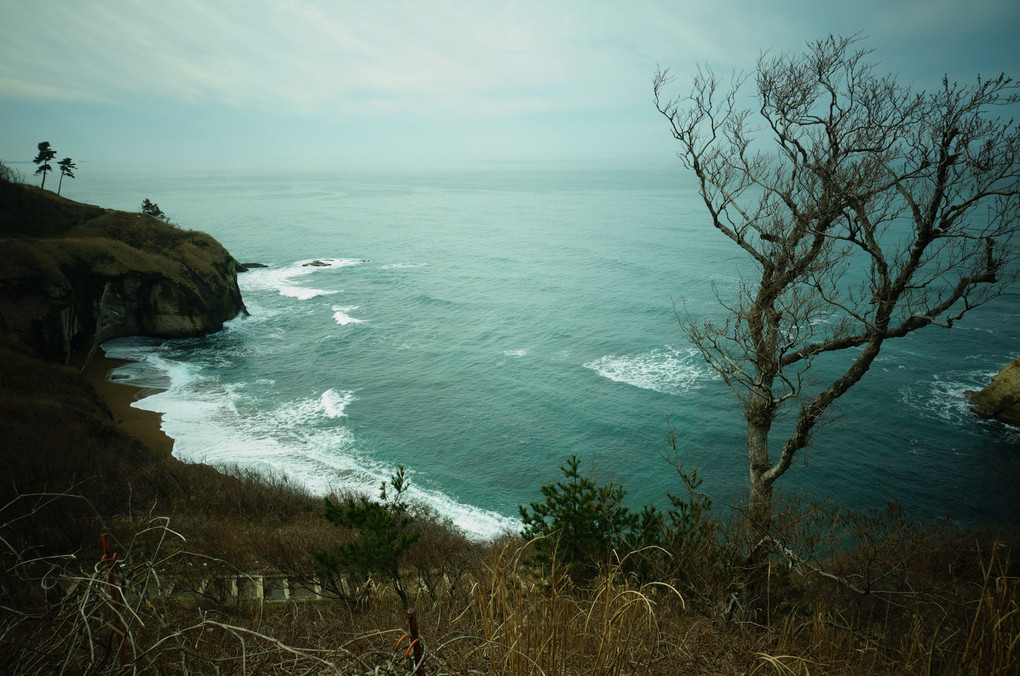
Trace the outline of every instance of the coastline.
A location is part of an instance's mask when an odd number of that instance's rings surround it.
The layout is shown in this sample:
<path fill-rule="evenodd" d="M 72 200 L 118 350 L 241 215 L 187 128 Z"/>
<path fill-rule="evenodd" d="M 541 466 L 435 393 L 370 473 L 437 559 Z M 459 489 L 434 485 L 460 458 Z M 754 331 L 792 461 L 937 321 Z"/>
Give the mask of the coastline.
<path fill-rule="evenodd" d="M 110 373 L 120 366 L 131 362 L 108 357 L 100 347 L 93 359 L 85 376 L 86 380 L 92 385 L 110 410 L 116 424 L 154 451 L 168 456 L 172 454 L 173 440 L 161 430 L 162 417 L 161 413 L 139 409 L 130 405 L 152 392 L 148 389 L 109 379 Z M 80 369 L 84 357 L 80 359 L 72 359 L 72 364 Z"/>

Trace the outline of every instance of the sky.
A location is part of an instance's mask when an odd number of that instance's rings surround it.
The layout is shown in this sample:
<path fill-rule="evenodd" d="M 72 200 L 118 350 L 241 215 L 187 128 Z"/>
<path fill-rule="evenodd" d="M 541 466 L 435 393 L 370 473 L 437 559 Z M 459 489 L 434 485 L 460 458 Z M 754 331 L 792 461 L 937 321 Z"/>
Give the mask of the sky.
<path fill-rule="evenodd" d="M 673 140 L 652 102 L 651 79 L 657 66 L 670 67 L 678 94 L 699 64 L 720 72 L 752 68 L 761 52 L 799 52 L 808 40 L 860 33 L 883 70 L 920 89 L 936 86 L 944 74 L 963 82 L 1004 72 L 1020 78 L 1020 3 L 1015 0 L 813 0 L 572 0 L 512 1 L 454 0 L 0 0 L 0 161 L 31 161 L 39 141 L 49 140 L 60 157 L 72 156 L 81 168 L 90 163 L 225 167 L 382 160 L 671 152 Z"/>

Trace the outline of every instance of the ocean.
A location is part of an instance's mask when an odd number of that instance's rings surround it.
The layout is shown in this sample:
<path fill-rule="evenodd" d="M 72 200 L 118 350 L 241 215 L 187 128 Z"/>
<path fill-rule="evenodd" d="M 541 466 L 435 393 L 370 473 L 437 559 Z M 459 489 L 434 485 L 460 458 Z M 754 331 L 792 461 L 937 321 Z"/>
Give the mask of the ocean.
<path fill-rule="evenodd" d="M 148 197 L 182 227 L 209 232 L 239 260 L 269 265 L 240 275 L 239 282 L 250 316 L 233 320 L 217 335 L 184 340 L 120 339 L 103 344 L 108 355 L 133 361 L 112 376 L 153 390 L 134 405 L 161 413 L 176 456 L 185 461 L 248 467 L 291 478 L 318 493 L 349 488 L 374 492 L 399 464 L 407 468 L 413 498 L 429 504 L 473 536 L 488 537 L 517 527 L 517 505 L 540 499 L 539 487 L 561 477 L 558 466 L 573 453 L 598 481 L 622 483 L 633 505 L 666 503 L 665 492 L 684 492 L 668 458 L 668 427 L 674 425 L 684 465 L 699 468 L 706 491 L 722 503 L 740 500 L 746 480 L 744 426 L 735 396 L 684 340 L 675 313 L 722 317 L 715 293 L 732 294 L 747 263 L 733 244 L 711 228 L 691 177 L 672 154 L 373 162 L 295 167 L 182 170 L 86 164 L 62 192 L 72 199 L 135 212 Z M 864 380 L 839 402 L 833 420 L 776 486 L 864 509 L 899 500 L 905 507 L 962 522 L 1016 523 L 1020 478 L 1020 431 L 970 415 L 962 392 L 978 388 L 1020 352 L 1020 298 L 1010 295 L 975 311 L 953 330 L 933 327 L 889 344 Z"/>

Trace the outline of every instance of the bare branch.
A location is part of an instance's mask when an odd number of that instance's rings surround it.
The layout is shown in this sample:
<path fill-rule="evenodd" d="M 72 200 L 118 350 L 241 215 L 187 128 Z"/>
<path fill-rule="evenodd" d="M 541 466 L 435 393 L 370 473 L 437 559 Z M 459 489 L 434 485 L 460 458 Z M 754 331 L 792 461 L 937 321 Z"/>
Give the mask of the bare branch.
<path fill-rule="evenodd" d="M 695 173 L 712 226 L 739 246 L 756 265 L 757 280 L 742 284 L 734 302 L 719 299 L 728 316 L 720 322 L 702 322 L 686 314 L 679 322 L 684 333 L 739 397 L 748 427 L 748 459 L 751 489 L 752 550 L 769 535 L 771 484 L 784 474 L 836 401 L 864 376 L 886 342 L 932 325 L 951 327 L 973 309 L 1006 292 L 1020 275 L 1020 134 L 1015 123 L 995 117 L 995 108 L 1020 102 L 1019 86 L 1005 75 L 968 86 L 945 81 L 937 91 L 919 93 L 879 73 L 856 35 L 815 40 L 800 55 L 761 55 L 753 77 L 757 102 L 753 111 L 740 106 L 736 91 L 753 76 L 736 73 L 728 89 L 710 69 L 698 69 L 690 95 L 667 99 L 664 92 L 673 81 L 666 70 L 657 71 L 653 82 L 657 110 L 668 120 L 683 163 Z M 844 365 L 832 380 L 807 386 L 806 372 L 822 353 Z M 794 414 L 795 426 L 778 439 L 772 423 L 785 414 Z"/>

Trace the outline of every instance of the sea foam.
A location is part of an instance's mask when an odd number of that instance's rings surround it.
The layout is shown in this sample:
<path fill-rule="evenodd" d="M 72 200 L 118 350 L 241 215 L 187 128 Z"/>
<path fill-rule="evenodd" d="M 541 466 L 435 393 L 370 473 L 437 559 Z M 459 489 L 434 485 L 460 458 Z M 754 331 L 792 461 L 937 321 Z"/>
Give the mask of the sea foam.
<path fill-rule="evenodd" d="M 424 267 L 428 265 L 427 263 L 396 263 L 392 264 L 386 264 L 379 267 L 384 270 L 397 269 L 414 269 Z"/>
<path fill-rule="evenodd" d="M 332 388 L 309 398 L 278 402 L 251 391 L 261 389 L 272 392 L 274 382 L 271 378 L 229 387 L 202 372 L 202 367 L 194 362 L 182 363 L 163 353 L 163 341 L 130 338 L 109 341 L 102 346 L 109 357 L 131 361 L 113 370 L 111 380 L 154 389 L 154 393 L 131 404 L 136 408 L 162 413 L 162 430 L 174 440 L 173 456 L 188 462 L 198 462 L 224 468 L 239 467 L 253 469 L 267 475 L 287 477 L 320 496 L 339 491 L 353 491 L 376 495 L 380 484 L 389 479 L 394 468 L 361 451 L 353 433 L 344 423 L 347 407 L 357 399 L 355 391 Z M 449 495 L 411 483 L 409 498 L 430 506 L 474 539 L 491 538 L 521 526 L 516 519 L 459 502 Z"/>
<path fill-rule="evenodd" d="M 345 416 L 345 410 L 348 405 L 356 399 L 353 391 L 336 392 L 338 391 L 331 389 L 323 393 L 320 398 L 320 402 L 327 417 L 333 419 Z"/>
<path fill-rule="evenodd" d="M 585 363 L 584 367 L 595 371 L 598 375 L 613 381 L 670 395 L 682 394 L 717 376 L 702 363 L 696 351 L 692 349 L 682 350 L 671 347 L 664 347 L 634 355 L 610 355 Z"/>
<path fill-rule="evenodd" d="M 243 288 L 276 290 L 282 296 L 305 300 L 320 296 L 340 293 L 340 289 L 323 289 L 302 285 L 301 280 L 318 272 L 361 264 L 365 260 L 344 258 L 318 258 L 298 261 L 290 265 L 278 268 L 272 267 L 252 269 L 242 275 L 240 282 Z"/>
<path fill-rule="evenodd" d="M 337 324 L 343 326 L 350 324 L 356 324 L 364 322 L 362 320 L 351 317 L 348 313 L 358 309 L 358 306 L 350 306 L 346 307 L 342 306 L 333 306 L 333 317 Z"/>
<path fill-rule="evenodd" d="M 932 419 L 937 419 L 956 425 L 974 425 L 982 421 L 971 410 L 971 405 L 966 395 L 966 391 L 978 391 L 988 384 L 996 372 L 983 370 L 955 371 L 946 373 L 943 377 L 935 375 L 926 381 L 920 381 L 912 385 L 903 387 L 900 393 L 902 401 L 917 411 L 920 416 Z"/>

